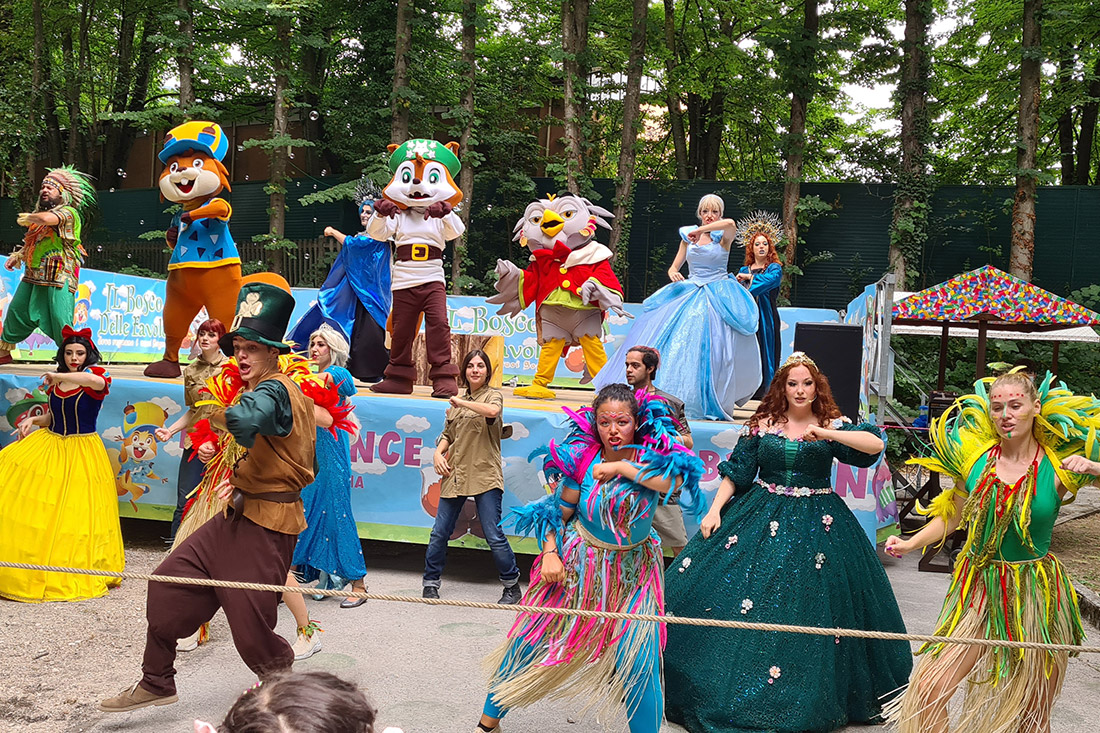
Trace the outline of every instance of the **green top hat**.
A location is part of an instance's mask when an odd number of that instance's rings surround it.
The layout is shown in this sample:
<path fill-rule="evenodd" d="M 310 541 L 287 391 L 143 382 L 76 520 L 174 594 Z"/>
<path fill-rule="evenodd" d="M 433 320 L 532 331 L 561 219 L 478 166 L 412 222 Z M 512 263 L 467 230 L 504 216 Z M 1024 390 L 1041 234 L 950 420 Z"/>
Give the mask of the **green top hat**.
<path fill-rule="evenodd" d="M 261 273 L 244 278 L 238 298 L 237 311 L 229 331 L 218 340 L 221 350 L 228 355 L 233 355 L 233 340 L 236 336 L 268 346 L 276 348 L 283 354 L 291 352 L 291 346 L 283 341 L 295 304 L 289 285 L 281 276 L 270 273 Z"/>
<path fill-rule="evenodd" d="M 392 151 L 389 160 L 389 168 L 394 174 L 402 162 L 413 159 L 418 155 L 425 160 L 434 160 L 444 165 L 448 170 L 452 178 L 457 177 L 461 168 L 461 164 L 455 152 L 447 145 L 456 145 L 453 143 L 445 144 L 434 140 L 424 139 L 411 139 L 395 147 L 391 146 Z"/>

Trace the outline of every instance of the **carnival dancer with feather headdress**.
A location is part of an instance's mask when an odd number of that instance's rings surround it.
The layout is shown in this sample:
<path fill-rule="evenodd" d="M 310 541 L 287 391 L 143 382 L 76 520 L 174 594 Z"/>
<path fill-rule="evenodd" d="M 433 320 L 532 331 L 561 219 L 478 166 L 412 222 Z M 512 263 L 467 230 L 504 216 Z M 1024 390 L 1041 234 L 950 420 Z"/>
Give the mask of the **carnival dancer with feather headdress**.
<path fill-rule="evenodd" d="M 651 614 L 663 613 L 662 559 L 660 541 L 651 526 L 654 508 L 676 488 L 682 489 L 680 504 L 688 511 L 698 511 L 702 500 L 698 484 L 703 468 L 700 460 L 676 441 L 676 431 L 667 403 L 660 398 L 618 383 L 599 390 L 592 407 L 569 413 L 574 426 L 564 443 L 550 442 L 544 470 L 554 492 L 508 516 L 520 532 L 535 535 L 542 551 L 531 572 L 531 584 L 521 603 L 528 605 Z M 656 733 L 661 725 L 664 706 L 661 677 L 661 651 L 664 645 L 664 628 L 657 624 L 521 613 L 510 631 L 508 639 L 487 662 L 494 670 L 478 731 L 498 731 L 500 719 L 509 708 L 527 705 L 546 697 L 578 697 L 606 709 L 624 705 L 631 733 Z"/>
<path fill-rule="evenodd" d="M 63 339 L 62 328 L 72 326 L 80 267 L 86 254 L 81 243 L 83 220 L 96 201 L 94 189 L 88 177 L 71 166 L 63 166 L 48 171 L 42 182 L 38 202 L 33 212 L 18 214 L 17 223 L 27 228 L 23 244 L 8 256 L 4 267 L 12 271 L 22 263 L 24 270 L 23 277 L 8 308 L 0 338 L 0 365 L 12 362 L 11 352 L 37 328 L 60 345 Z"/>
<path fill-rule="evenodd" d="M 896 557 L 943 541 L 962 525 L 968 536 L 956 565 L 935 635 L 1080 645 L 1084 635 L 1075 591 L 1061 563 L 1049 551 L 1053 527 L 1063 501 L 1071 501 L 1081 486 L 1096 482 L 1100 472 L 1100 400 L 1071 393 L 1049 373 L 1037 389 L 1032 378 L 1017 371 L 975 383 L 975 393 L 962 397 L 931 426 L 933 456 L 912 461 L 952 477 L 955 485 L 936 498 L 924 513 L 933 519 L 911 538 L 890 537 L 885 550 Z M 967 681 L 965 697 L 954 731 L 965 733 L 1006 733 L 1018 731 L 1050 731 L 1050 713 L 1064 681 L 1069 653 L 1039 650 L 926 643 L 907 691 L 886 711 L 902 733 L 947 733 L 949 721 L 947 706 L 962 682 Z"/>
<path fill-rule="evenodd" d="M 780 367 L 756 413 L 751 417 L 728 460 L 718 464 L 723 480 L 700 528 L 666 573 L 669 612 L 684 617 L 788 624 L 824 628 L 850 628 L 904 633 L 905 627 L 885 571 L 857 520 L 830 483 L 834 459 L 858 467 L 872 467 L 885 447 L 877 427 L 867 423 L 855 425 L 840 416 L 827 380 L 808 356 L 797 351 Z M 913 662 L 906 642 L 750 631 L 731 632 L 703 627 L 671 625 L 665 662 L 669 719 L 685 726 L 692 733 L 721 733 L 830 731 L 852 722 L 873 722 L 880 716 L 882 700 L 906 682 Z"/>
<path fill-rule="evenodd" d="M 769 387 L 773 376 L 778 366 L 781 349 L 780 338 L 781 321 L 778 310 L 778 298 L 782 277 L 782 268 L 776 247 L 781 239 L 782 226 L 779 218 L 769 212 L 757 211 L 738 225 L 738 239 L 745 248 L 745 261 L 735 278 L 747 288 L 756 301 L 760 315 L 757 339 L 760 350 L 762 382 L 755 396 L 762 397 Z"/>
<path fill-rule="evenodd" d="M 734 221 L 722 218 L 724 207 L 721 197 L 711 194 L 701 198 L 697 212 L 702 225 L 680 228 L 681 245 L 669 272 L 671 282 L 643 301 L 644 311 L 635 321 L 621 346 L 593 381 L 597 387 L 624 380 L 626 355 L 636 344 L 656 348 L 662 356 L 663 366 L 655 380 L 656 387 L 683 400 L 688 419 L 731 420 L 737 403 L 752 396 L 760 384 L 760 360 L 756 334 L 760 317 L 756 302 L 746 288 L 739 286 L 727 266 L 735 229 Z M 686 258 L 690 270 L 687 280 L 678 272 Z"/>

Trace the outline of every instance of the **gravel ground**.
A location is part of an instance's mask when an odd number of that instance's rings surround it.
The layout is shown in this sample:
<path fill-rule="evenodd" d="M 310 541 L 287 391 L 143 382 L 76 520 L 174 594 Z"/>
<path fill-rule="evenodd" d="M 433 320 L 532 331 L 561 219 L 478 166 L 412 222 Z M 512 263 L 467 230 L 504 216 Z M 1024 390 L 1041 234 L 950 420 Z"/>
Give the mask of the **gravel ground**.
<path fill-rule="evenodd" d="M 145 614 L 146 582 L 127 581 L 103 598 L 71 603 L 27 604 L 0 600 L 0 731 L 55 733 L 83 730 L 98 714 L 96 707 L 107 691 L 117 691 L 133 683 L 140 668 L 146 627 Z M 168 526 L 153 522 L 123 521 L 128 571 L 151 572 L 165 555 L 166 546 L 157 534 Z M 214 620 L 214 627 L 226 623 L 220 613 Z"/>
<path fill-rule="evenodd" d="M 1070 521 L 1055 527 L 1050 550 L 1056 554 L 1066 567 L 1071 578 L 1083 584 L 1093 591 L 1100 592 L 1100 513 Z"/>

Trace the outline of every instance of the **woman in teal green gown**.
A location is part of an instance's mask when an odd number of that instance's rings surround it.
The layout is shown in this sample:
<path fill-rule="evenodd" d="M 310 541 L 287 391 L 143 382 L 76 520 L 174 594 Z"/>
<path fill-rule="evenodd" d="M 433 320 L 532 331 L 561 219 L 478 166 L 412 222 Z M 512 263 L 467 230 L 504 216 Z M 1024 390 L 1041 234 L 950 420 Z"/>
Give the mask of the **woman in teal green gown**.
<path fill-rule="evenodd" d="M 768 391 L 728 460 L 718 466 L 724 479 L 698 532 L 666 573 L 667 610 L 677 616 L 905 632 L 901 615 L 883 567 L 855 517 L 830 485 L 833 459 L 858 467 L 873 466 L 884 446 L 877 428 L 869 424 L 853 425 L 840 416 L 826 379 L 807 356 L 796 352 L 778 371 Z M 852 722 L 878 722 L 883 702 L 905 684 L 912 668 L 912 655 L 906 642 L 670 625 L 665 660 L 667 716 L 693 733 L 738 733 L 752 731 L 830 731 Z"/>

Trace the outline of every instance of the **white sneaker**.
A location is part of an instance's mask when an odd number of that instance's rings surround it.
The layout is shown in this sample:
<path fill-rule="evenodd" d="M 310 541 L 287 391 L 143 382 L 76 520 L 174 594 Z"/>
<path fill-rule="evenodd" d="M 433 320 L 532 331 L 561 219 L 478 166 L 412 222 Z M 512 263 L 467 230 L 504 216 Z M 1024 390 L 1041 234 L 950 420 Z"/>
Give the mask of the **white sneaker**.
<path fill-rule="evenodd" d="M 292 647 L 295 661 L 305 660 L 322 649 L 321 636 L 323 631 L 319 626 L 316 621 L 311 620 L 307 626 L 298 628 L 298 633 L 297 638 Z"/>
<path fill-rule="evenodd" d="M 188 652 L 196 650 L 199 645 L 200 630 L 198 630 L 188 637 L 177 640 L 176 652 Z"/>

